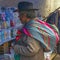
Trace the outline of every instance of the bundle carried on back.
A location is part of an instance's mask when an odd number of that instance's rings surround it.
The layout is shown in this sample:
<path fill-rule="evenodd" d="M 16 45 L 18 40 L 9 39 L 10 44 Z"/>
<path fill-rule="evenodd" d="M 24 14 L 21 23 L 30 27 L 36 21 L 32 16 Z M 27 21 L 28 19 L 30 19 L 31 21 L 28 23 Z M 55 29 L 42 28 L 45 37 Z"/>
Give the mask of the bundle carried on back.
<path fill-rule="evenodd" d="M 33 38 L 34 38 L 39 41 L 44 49 L 53 50 L 54 50 L 54 48 L 59 40 L 59 38 L 57 30 L 55 29 L 49 24 L 45 22 L 38 19 L 34 20 L 31 20 L 24 26 L 23 31 L 25 34 Z"/>

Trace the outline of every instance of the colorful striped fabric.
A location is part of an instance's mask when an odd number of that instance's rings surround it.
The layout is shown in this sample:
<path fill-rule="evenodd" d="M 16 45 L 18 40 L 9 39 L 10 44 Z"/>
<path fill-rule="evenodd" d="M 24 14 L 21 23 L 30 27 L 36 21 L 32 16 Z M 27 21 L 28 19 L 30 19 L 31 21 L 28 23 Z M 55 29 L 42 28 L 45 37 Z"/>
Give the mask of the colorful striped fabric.
<path fill-rule="evenodd" d="M 24 26 L 23 31 L 24 33 L 29 36 L 34 38 L 39 41 L 40 41 L 41 45 L 42 43 L 43 48 L 45 48 L 49 50 L 54 50 L 54 48 L 57 43 L 59 39 L 58 33 L 55 31 L 57 30 L 55 30 L 47 23 L 40 20 L 31 20 Z"/>

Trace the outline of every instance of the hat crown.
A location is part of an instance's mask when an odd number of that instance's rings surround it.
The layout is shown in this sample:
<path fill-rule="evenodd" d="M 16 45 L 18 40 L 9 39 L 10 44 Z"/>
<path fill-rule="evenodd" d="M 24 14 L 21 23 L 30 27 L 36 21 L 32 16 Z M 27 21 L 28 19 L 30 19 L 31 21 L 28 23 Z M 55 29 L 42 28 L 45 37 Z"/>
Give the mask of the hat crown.
<path fill-rule="evenodd" d="M 21 10 L 33 10 L 34 8 L 33 7 L 33 3 L 29 2 L 19 2 L 18 5 L 18 9 Z"/>

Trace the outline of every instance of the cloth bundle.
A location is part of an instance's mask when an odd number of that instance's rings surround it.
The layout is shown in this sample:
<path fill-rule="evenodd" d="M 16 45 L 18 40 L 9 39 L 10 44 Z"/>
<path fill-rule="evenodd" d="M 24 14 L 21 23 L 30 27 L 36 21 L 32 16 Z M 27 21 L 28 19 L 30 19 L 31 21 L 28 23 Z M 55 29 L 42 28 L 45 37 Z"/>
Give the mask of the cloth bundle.
<path fill-rule="evenodd" d="M 49 24 L 43 21 L 37 19 L 35 20 L 31 20 L 27 23 L 23 29 L 24 33 L 29 36 L 34 38 L 40 42 L 43 48 L 50 50 L 54 50 L 54 48 L 59 40 L 59 36 L 57 30 L 58 29 L 55 29 Z"/>

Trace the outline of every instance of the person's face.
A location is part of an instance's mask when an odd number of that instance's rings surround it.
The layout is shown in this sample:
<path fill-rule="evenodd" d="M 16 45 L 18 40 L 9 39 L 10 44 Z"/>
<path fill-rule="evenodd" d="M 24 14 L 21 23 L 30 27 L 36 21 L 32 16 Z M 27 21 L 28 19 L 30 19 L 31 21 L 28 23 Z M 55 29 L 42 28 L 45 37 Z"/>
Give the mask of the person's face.
<path fill-rule="evenodd" d="M 26 23 L 27 18 L 25 13 L 21 12 L 19 12 L 19 17 L 21 21 L 23 24 Z"/>

